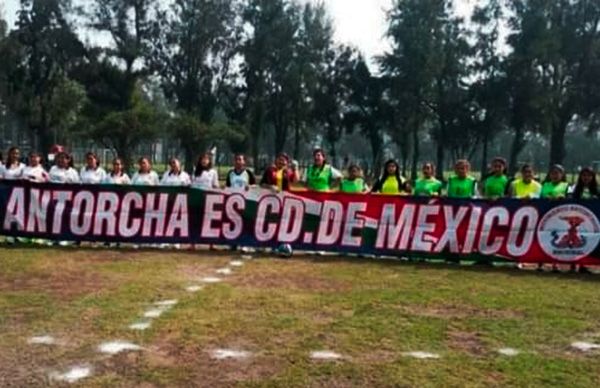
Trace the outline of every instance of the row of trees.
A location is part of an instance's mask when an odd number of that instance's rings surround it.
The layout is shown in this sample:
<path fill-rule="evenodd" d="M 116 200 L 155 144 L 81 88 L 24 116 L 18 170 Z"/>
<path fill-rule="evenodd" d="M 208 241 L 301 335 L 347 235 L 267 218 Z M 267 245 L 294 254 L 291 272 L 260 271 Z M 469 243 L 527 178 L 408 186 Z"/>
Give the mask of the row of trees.
<path fill-rule="evenodd" d="M 355 48 L 334 43 L 332 23 L 323 4 L 290 0 L 173 0 L 167 8 L 157 0 L 92 0 L 77 8 L 68 0 L 22 0 L 15 27 L 10 31 L 0 22 L 0 105 L 27 128 L 42 150 L 54 142 L 77 136 L 96 141 L 129 161 L 136 147 L 163 132 L 183 150 L 188 170 L 197 151 L 216 141 L 227 143 L 232 150 L 248 152 L 257 160 L 260 154 L 290 150 L 299 157 L 309 144 L 320 143 L 335 157 L 339 152 L 340 139 L 347 134 L 360 134 L 370 147 L 373 165 L 379 165 L 387 145 L 393 143 L 404 165 L 415 175 L 424 139 L 434 141 L 439 172 L 450 159 L 482 153 L 483 161 L 499 133 L 511 131 L 513 140 L 509 162 L 514 168 L 530 134 L 547 136 L 550 142 L 550 162 L 562 162 L 565 157 L 565 138 L 570 128 L 585 127 L 591 132 L 598 130 L 600 106 L 600 2 L 589 0 L 483 0 L 467 22 L 454 15 L 452 0 L 395 0 L 388 16 L 387 36 L 392 50 L 378 58 L 375 70 Z"/>

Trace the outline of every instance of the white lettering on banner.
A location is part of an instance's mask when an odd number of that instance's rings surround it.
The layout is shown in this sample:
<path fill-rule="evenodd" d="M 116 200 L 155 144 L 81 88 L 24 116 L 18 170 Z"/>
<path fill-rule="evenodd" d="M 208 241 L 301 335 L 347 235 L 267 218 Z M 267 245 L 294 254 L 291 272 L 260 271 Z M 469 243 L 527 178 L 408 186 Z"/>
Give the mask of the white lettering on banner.
<path fill-rule="evenodd" d="M 73 200 L 73 208 L 70 217 L 70 229 L 73 234 L 80 236 L 84 236 L 90 232 L 92 224 L 92 217 L 94 210 L 94 194 L 88 191 L 80 191 L 75 196 Z"/>
<path fill-rule="evenodd" d="M 356 236 L 353 235 L 355 230 L 362 230 L 365 224 L 365 220 L 360 213 L 364 213 L 367 209 L 367 204 L 363 202 L 352 202 L 348 204 L 346 212 L 345 224 L 342 239 L 341 245 L 348 247 L 360 247 L 362 244 L 362 235 Z"/>
<path fill-rule="evenodd" d="M 318 245 L 332 245 L 336 244 L 340 237 L 343 216 L 344 212 L 343 205 L 339 202 L 326 200 L 323 204 L 318 231 L 317 242 Z"/>
<path fill-rule="evenodd" d="M 67 201 L 71 201 L 73 194 L 69 191 L 53 191 L 53 199 L 57 202 L 55 206 L 52 233 L 55 234 L 60 234 L 62 231 L 62 220 Z"/>
<path fill-rule="evenodd" d="M 478 228 L 481 216 L 482 211 L 481 207 L 477 207 L 473 206 L 471 209 L 471 215 L 467 231 L 465 242 L 462 251 L 463 254 L 469 254 L 473 252 L 473 249 L 478 232 Z"/>
<path fill-rule="evenodd" d="M 298 240 L 302 231 L 303 227 L 305 207 L 304 202 L 295 198 L 285 198 L 283 208 L 280 224 L 278 237 L 278 241 L 282 243 L 292 243 Z"/>
<path fill-rule="evenodd" d="M 225 213 L 230 222 L 223 222 L 223 237 L 229 240 L 234 240 L 240 237 L 243 232 L 243 225 L 242 213 L 245 208 L 246 203 L 244 197 L 240 195 L 233 195 L 228 197 L 225 206 Z"/>
<path fill-rule="evenodd" d="M 121 237 L 130 238 L 138 234 L 141 227 L 141 219 L 136 217 L 131 219 L 131 209 L 143 209 L 143 198 L 141 194 L 136 192 L 130 192 L 124 195 L 121 205 L 120 218 L 118 230 Z"/>
<path fill-rule="evenodd" d="M 178 194 L 176 197 L 168 224 L 165 236 L 168 237 L 175 237 L 175 231 L 178 229 L 180 237 L 185 238 L 189 237 L 189 222 L 188 201 L 187 194 Z"/>
<path fill-rule="evenodd" d="M 278 223 L 276 222 L 268 222 L 268 215 L 279 215 L 281 211 L 281 203 L 279 198 L 273 195 L 264 197 L 258 202 L 255 229 L 255 237 L 260 242 L 266 242 L 274 239 L 277 233 Z"/>
<path fill-rule="evenodd" d="M 479 250 L 480 253 L 486 255 L 493 255 L 499 252 L 504 241 L 504 237 L 497 236 L 492 243 L 489 243 L 491 231 L 497 226 L 508 226 L 510 222 L 510 216 L 508 210 L 505 208 L 499 207 L 495 207 L 488 210 L 485 214 L 480 237 Z"/>
<path fill-rule="evenodd" d="M 428 221 L 430 217 L 439 215 L 440 209 L 440 205 L 428 205 L 420 207 L 414 236 L 412 240 L 411 249 L 414 251 L 431 252 L 435 237 L 429 234 L 435 232 L 436 224 Z"/>
<path fill-rule="evenodd" d="M 514 214 L 507 244 L 507 250 L 509 255 L 516 257 L 524 256 L 529 251 L 534 240 L 536 228 L 539 220 L 539 214 L 536 208 L 528 206 L 518 209 L 516 213 Z M 520 244 L 517 242 L 522 232 L 523 236 Z"/>
<path fill-rule="evenodd" d="M 158 204 L 155 204 L 156 193 L 151 193 L 146 195 L 145 211 L 142 232 L 142 237 L 162 237 L 164 234 L 169 195 L 165 193 L 159 194 Z M 152 229 L 153 224 L 155 224 L 155 230 Z"/>
<path fill-rule="evenodd" d="M 434 253 L 439 253 L 446 249 L 448 245 L 451 253 L 459 253 L 460 251 L 457 234 L 459 226 L 466 216 L 469 208 L 464 206 L 460 206 L 455 214 L 453 211 L 455 207 L 446 205 L 447 206 L 443 206 L 445 223 L 446 225 L 442 235 L 434 249 Z"/>
<path fill-rule="evenodd" d="M 102 235 L 104 230 L 106 230 L 106 236 L 112 237 L 116 235 L 117 220 L 116 215 L 119 204 L 119 198 L 117 194 L 112 192 L 100 192 L 98 196 L 98 202 L 97 202 L 93 229 L 95 235 Z M 105 224 L 107 228 L 103 228 Z"/>
<path fill-rule="evenodd" d="M 206 194 L 205 199 L 205 206 L 203 216 L 203 220 L 201 232 L 201 238 L 209 238 L 216 239 L 220 237 L 220 227 L 213 227 L 213 222 L 222 220 L 222 210 L 217 210 L 216 206 L 218 205 L 222 206 L 224 203 L 224 195 L 218 194 Z"/>
<path fill-rule="evenodd" d="M 11 193 L 6 210 L 4 222 L 3 226 L 5 230 L 10 230 L 15 223 L 17 226 L 17 230 L 21 231 L 24 229 L 25 221 L 25 195 L 24 188 L 14 188 Z"/>
<path fill-rule="evenodd" d="M 32 233 L 46 233 L 47 229 L 47 224 L 46 226 L 48 207 L 51 197 L 51 192 L 47 191 L 40 192 L 40 189 L 30 189 L 30 200 L 28 214 L 26 231 Z"/>
<path fill-rule="evenodd" d="M 376 249 L 399 250 L 407 250 L 411 234 L 411 230 L 414 220 L 416 205 L 412 204 L 407 204 L 403 206 L 400 216 L 396 219 L 396 204 L 387 204 L 383 206 L 378 229 L 376 244 Z"/>

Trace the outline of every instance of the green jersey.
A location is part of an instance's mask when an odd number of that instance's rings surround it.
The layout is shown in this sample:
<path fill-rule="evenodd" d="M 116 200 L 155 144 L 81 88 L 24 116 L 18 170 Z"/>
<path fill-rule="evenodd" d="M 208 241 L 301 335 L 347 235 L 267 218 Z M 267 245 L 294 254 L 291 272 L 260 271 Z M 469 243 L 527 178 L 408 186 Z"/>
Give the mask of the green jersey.
<path fill-rule="evenodd" d="M 552 182 L 545 182 L 542 187 L 541 198 L 557 199 L 558 198 L 565 198 L 567 194 L 568 188 L 568 184 L 565 182 L 560 182 L 556 184 Z"/>
<path fill-rule="evenodd" d="M 322 192 L 330 190 L 330 186 L 332 178 L 332 168 L 330 165 L 326 165 L 321 168 L 316 168 L 313 166 L 308 167 L 307 176 L 307 185 L 309 189 L 315 191 Z"/>
<path fill-rule="evenodd" d="M 476 181 L 474 177 L 468 176 L 462 179 L 457 176 L 453 176 L 449 178 L 447 186 L 447 196 L 451 198 L 471 198 L 475 196 L 476 190 Z"/>
<path fill-rule="evenodd" d="M 356 178 L 353 180 L 347 179 L 343 179 L 341 183 L 340 190 L 341 192 L 346 193 L 362 193 L 365 191 L 366 185 L 364 179 L 360 178 Z"/>
<path fill-rule="evenodd" d="M 422 178 L 418 179 L 415 183 L 414 194 L 416 196 L 432 196 L 439 195 L 442 189 L 442 182 L 432 177 L 430 178 Z"/>
<path fill-rule="evenodd" d="M 499 176 L 493 175 L 486 178 L 483 185 L 483 194 L 485 198 L 499 198 L 505 196 L 507 187 L 509 182 L 508 177 L 504 175 Z"/>

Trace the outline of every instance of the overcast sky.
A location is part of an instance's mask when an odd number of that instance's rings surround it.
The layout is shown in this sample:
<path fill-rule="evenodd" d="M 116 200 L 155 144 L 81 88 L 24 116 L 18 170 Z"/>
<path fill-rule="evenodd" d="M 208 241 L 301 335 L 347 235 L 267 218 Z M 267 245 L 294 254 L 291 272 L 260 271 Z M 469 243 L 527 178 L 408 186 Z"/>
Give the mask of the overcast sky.
<path fill-rule="evenodd" d="M 386 27 L 386 10 L 390 8 L 393 0 L 324 0 L 334 21 L 336 33 L 336 39 L 340 42 L 353 45 L 357 47 L 370 58 L 383 53 L 387 47 L 387 43 L 383 38 Z M 4 1 L 5 15 L 11 26 L 14 22 L 17 9 L 18 11 L 19 0 L 0 0 L 0 2 Z M 478 0 L 456 0 L 457 14 L 468 15 L 472 7 Z"/>

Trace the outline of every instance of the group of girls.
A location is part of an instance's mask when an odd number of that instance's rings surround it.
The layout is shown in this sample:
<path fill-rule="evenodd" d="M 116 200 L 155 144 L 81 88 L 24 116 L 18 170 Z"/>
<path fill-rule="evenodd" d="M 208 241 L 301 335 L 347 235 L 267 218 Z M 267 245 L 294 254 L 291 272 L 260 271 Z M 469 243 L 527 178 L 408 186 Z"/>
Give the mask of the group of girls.
<path fill-rule="evenodd" d="M 413 184 L 401 175 L 399 165 L 394 159 L 385 162 L 382 175 L 375 182 L 371 189 L 367 184 L 358 165 L 350 165 L 345 178 L 340 172 L 327 163 L 324 151 L 318 148 L 314 153 L 313 163 L 307 170 L 304 181 L 307 189 L 314 191 L 326 192 L 336 190 L 345 193 L 371 193 L 389 195 L 441 196 L 460 199 L 479 198 L 493 199 L 504 198 L 531 199 L 541 198 L 552 199 L 563 199 L 567 198 L 582 199 L 600 198 L 595 171 L 590 167 L 581 168 L 576 185 L 570 186 L 567 182 L 565 170 L 561 165 L 552 165 L 543 182 L 536 180 L 532 165 L 526 164 L 521 167 L 519 177 L 512 179 L 508 177 L 506 160 L 499 157 L 492 160 L 489 172 L 478 181 L 471 173 L 471 164 L 466 160 L 456 161 L 452 175 L 444 182 L 436 178 L 435 166 L 431 163 L 425 163 L 422 167 L 421 175 Z"/>

